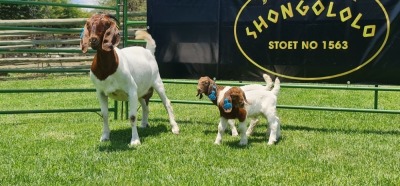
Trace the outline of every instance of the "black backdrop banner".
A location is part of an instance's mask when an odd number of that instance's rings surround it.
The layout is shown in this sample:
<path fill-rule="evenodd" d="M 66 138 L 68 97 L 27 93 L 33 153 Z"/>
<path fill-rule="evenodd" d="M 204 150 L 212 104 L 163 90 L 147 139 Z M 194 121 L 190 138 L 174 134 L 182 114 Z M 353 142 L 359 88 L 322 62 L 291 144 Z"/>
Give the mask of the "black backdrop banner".
<path fill-rule="evenodd" d="M 272 76 L 279 76 L 283 81 L 306 82 L 365 83 L 400 84 L 400 1 L 394 0 L 241 0 L 166 0 L 162 1 L 148 0 L 148 28 L 157 44 L 156 56 L 160 69 L 161 76 L 167 78 L 198 78 L 205 75 L 219 79 L 234 80 L 262 80 L 262 74 L 266 73 Z"/>

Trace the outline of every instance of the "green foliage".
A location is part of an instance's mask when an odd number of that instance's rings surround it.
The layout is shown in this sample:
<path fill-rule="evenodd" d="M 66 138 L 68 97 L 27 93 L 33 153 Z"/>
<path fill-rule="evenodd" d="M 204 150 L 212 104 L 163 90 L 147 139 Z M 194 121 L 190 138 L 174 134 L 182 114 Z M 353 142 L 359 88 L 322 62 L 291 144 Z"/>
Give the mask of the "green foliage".
<path fill-rule="evenodd" d="M 52 6 L 32 5 L 17 5 L 13 4 L 1 3 L 0 6 L 0 19 L 7 19 L 11 20 L 20 19 L 52 19 L 61 18 L 59 19 L 66 18 L 75 18 L 88 17 L 89 13 L 81 9 L 73 7 Z M 70 0 L 35 0 L 41 2 L 45 2 L 58 3 L 65 4 L 70 3 Z"/>
<path fill-rule="evenodd" d="M 0 19 L 5 20 L 3 19 L 8 19 L 12 20 L 17 19 L 30 19 L 37 18 L 36 15 L 37 12 L 39 12 L 40 7 L 36 6 L 25 5 L 5 4 L 1 3 L 3 4 L 0 4 Z"/>
<path fill-rule="evenodd" d="M 129 12 L 145 12 L 147 9 L 147 0 L 128 0 L 128 6 L 127 8 Z M 115 0 L 102 0 L 104 1 L 100 1 L 100 4 L 107 6 L 115 6 Z M 121 1 L 122 3 L 122 0 Z"/>
<path fill-rule="evenodd" d="M 83 16 L 86 15 L 83 11 L 77 8 L 66 7 L 58 6 L 41 6 L 40 11 L 40 18 L 50 18 L 54 19 L 57 18 L 78 18 Z M 54 3 L 58 3 L 65 4 L 70 3 L 70 0 L 51 0 L 50 2 Z M 48 2 L 50 1 L 46 1 L 44 2 Z"/>
<path fill-rule="evenodd" d="M 18 115 L 0 115 L 0 173 L 0 181 L 2 185 L 87 185 L 400 185 L 400 155 L 400 115 L 372 114 L 277 109 L 281 120 L 282 138 L 277 145 L 267 146 L 265 119 L 256 127 L 255 132 L 249 139 L 249 145 L 245 147 L 238 146 L 239 138 L 230 136 L 229 130 L 223 138 L 223 144 L 218 146 L 213 144 L 217 132 L 218 112 L 215 106 L 201 105 L 173 104 L 176 118 L 181 130 L 179 135 L 172 134 L 165 108 L 159 103 L 150 103 L 150 128 L 138 128 L 142 145 L 133 149 L 128 146 L 131 134 L 131 130 L 128 120 L 110 120 L 111 140 L 107 142 L 99 142 L 102 123 L 100 116 L 93 113 L 30 114 Z M 75 108 L 99 108 L 95 93 L 44 93 L 42 94 L 0 94 L 0 110 L 22 109 Z M 291 104 L 327 106 L 371 107 L 373 92 L 363 91 L 310 90 L 282 88 L 279 98 L 279 104 Z M 0 89 L 53 88 L 94 88 L 87 76 L 65 76 L 51 75 L 43 78 L 25 77 L 21 80 L 13 77 L 1 81 Z M 170 99 L 198 100 L 195 85 L 164 84 Z M 379 93 L 384 108 L 400 109 L 397 92 Z"/>

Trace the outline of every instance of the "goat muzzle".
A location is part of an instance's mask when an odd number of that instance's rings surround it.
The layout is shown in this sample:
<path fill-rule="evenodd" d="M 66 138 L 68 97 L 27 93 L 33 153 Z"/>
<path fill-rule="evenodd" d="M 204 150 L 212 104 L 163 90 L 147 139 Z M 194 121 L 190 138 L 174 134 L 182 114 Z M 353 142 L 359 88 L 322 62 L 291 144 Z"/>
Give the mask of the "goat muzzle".
<path fill-rule="evenodd" d="M 95 50 L 99 47 L 100 43 L 100 40 L 96 37 L 91 37 L 89 40 L 90 46 L 93 47 L 91 48 Z"/>
<path fill-rule="evenodd" d="M 198 88 L 196 97 L 199 96 L 199 99 L 202 99 L 203 95 L 201 90 L 199 89 Z"/>

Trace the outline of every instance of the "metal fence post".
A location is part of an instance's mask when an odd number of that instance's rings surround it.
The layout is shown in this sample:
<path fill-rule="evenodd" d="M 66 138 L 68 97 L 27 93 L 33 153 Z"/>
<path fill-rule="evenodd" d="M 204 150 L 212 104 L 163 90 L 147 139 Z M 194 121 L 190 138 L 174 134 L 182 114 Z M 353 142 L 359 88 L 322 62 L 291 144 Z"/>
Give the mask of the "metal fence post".
<path fill-rule="evenodd" d="M 114 101 L 114 120 L 117 120 L 118 118 L 118 101 Z"/>
<path fill-rule="evenodd" d="M 377 89 L 373 92 L 375 92 L 374 99 L 374 109 L 378 109 L 378 89 Z M 376 88 L 378 88 L 378 85 L 375 85 Z"/>
<path fill-rule="evenodd" d="M 127 22 L 128 18 L 127 15 L 128 17 L 127 10 L 127 0 L 123 0 L 123 47 L 125 48 L 127 46 L 128 34 L 128 27 Z"/>

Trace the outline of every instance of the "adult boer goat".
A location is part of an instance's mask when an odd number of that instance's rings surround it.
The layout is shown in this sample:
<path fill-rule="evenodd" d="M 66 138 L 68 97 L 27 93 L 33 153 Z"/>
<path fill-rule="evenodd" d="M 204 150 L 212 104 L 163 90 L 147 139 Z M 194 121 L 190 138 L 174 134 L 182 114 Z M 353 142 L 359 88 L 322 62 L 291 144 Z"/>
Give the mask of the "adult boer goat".
<path fill-rule="evenodd" d="M 101 107 L 101 111 L 103 118 L 103 131 L 100 140 L 102 141 L 109 140 L 110 135 L 110 131 L 108 123 L 108 97 L 121 101 L 129 101 L 129 116 L 132 129 L 132 137 L 129 145 L 139 145 L 140 141 L 137 129 L 137 113 L 138 101 L 140 102 L 143 112 L 142 127 L 148 126 L 148 100 L 152 95 L 154 88 L 159 95 L 168 113 L 173 134 L 179 134 L 179 128 L 174 118 L 173 110 L 169 100 L 166 95 L 164 87 L 155 58 L 152 52 L 155 50 L 155 43 L 149 34 L 144 38 L 148 41 L 147 49 L 142 47 L 129 47 L 122 49 L 117 48 L 120 41 L 120 37 L 116 19 L 113 16 L 105 14 L 95 14 L 88 19 L 84 27 L 83 36 L 81 40 L 81 48 L 83 53 L 87 52 L 88 46 L 97 51 L 95 55 L 91 66 L 90 77 L 95 86 L 97 94 Z"/>

